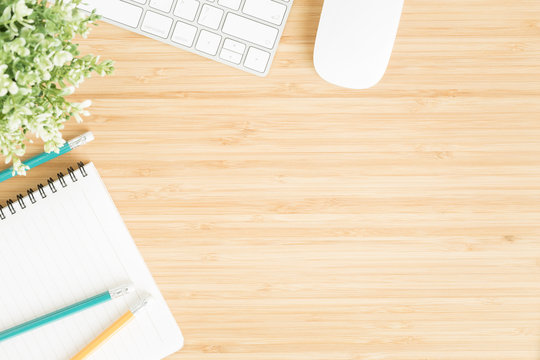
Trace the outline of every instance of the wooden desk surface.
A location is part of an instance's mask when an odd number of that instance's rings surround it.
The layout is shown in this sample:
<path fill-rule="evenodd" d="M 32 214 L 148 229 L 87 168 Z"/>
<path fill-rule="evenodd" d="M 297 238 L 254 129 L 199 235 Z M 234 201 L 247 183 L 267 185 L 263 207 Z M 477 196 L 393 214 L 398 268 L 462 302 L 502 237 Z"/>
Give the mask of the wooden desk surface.
<path fill-rule="evenodd" d="M 82 126 L 71 122 L 64 131 L 67 138 L 91 129 L 98 140 L 0 187 L 0 199 L 6 199 L 79 160 L 94 161 L 184 333 L 186 348 L 169 359 L 182 360 L 297 360 L 540 359 L 540 2 L 536 0 L 455 0 L 449 1 L 407 0 L 395 49 L 387 74 L 381 84 L 367 91 L 346 91 L 322 82 L 312 67 L 312 51 L 322 0 L 296 0 L 269 77 L 262 79 L 106 24 L 99 25 L 81 48 L 117 60 L 115 76 L 90 79 L 77 92 L 76 99 L 93 99 L 92 115 Z"/>

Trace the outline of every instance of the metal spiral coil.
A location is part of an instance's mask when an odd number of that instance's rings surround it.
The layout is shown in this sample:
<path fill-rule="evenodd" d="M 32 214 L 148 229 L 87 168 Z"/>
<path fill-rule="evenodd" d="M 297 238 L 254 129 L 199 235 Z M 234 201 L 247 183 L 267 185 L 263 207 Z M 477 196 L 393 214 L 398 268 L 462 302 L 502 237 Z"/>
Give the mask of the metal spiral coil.
<path fill-rule="evenodd" d="M 45 190 L 45 186 L 48 186 L 50 190 L 54 195 L 58 190 L 54 183 L 56 181 L 52 178 L 47 179 L 47 185 L 39 184 L 37 186 L 37 193 L 31 187 L 27 191 L 27 200 L 29 200 L 31 205 L 39 201 L 36 195 L 38 192 L 42 200 L 48 196 Z M 17 212 L 14 205 L 16 200 L 21 210 L 28 208 L 24 198 L 22 194 L 18 194 L 15 201 L 11 199 L 7 200 L 5 207 L 0 204 L 0 220 L 6 219 L 7 214 L 10 213 L 13 215 Z M 61 172 L 57 173 L 58 182 L 62 188 L 68 187 L 67 177 Z M 79 181 L 74 171 L 76 171 L 73 167 L 69 167 L 67 170 L 69 177 L 73 183 Z M 79 162 L 77 163 L 80 174 L 84 177 L 88 176 L 83 162 Z M 8 211 L 5 211 L 6 207 Z"/>

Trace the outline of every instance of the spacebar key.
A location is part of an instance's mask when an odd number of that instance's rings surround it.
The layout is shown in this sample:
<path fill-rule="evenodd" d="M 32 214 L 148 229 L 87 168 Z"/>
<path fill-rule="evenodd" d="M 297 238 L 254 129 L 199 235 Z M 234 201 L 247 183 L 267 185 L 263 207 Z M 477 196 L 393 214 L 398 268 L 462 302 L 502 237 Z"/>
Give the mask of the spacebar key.
<path fill-rule="evenodd" d="M 92 11 L 92 9 L 96 9 L 96 13 L 106 18 L 123 24 L 135 28 L 137 27 L 142 14 L 142 8 L 119 0 L 86 0 L 84 5 L 79 5 L 78 7 L 86 11 Z"/>
<path fill-rule="evenodd" d="M 269 49 L 273 48 L 279 31 L 275 28 L 232 13 L 228 13 L 222 28 L 222 32 L 240 39 L 251 42 Z"/>

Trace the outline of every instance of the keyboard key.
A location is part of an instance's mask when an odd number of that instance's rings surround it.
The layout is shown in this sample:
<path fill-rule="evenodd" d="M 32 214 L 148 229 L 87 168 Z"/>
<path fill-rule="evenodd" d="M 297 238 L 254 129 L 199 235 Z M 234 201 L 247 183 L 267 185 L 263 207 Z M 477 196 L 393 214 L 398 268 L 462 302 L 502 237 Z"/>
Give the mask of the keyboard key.
<path fill-rule="evenodd" d="M 196 49 L 208 54 L 212 55 L 216 55 L 221 40 L 221 36 L 202 29 L 196 45 Z"/>
<path fill-rule="evenodd" d="M 224 48 L 221 50 L 220 57 L 220 58 L 239 65 L 242 58 L 242 54 L 237 53 Z"/>
<path fill-rule="evenodd" d="M 196 0 L 179 0 L 174 11 L 174 15 L 186 20 L 193 21 L 195 18 L 200 3 Z"/>
<path fill-rule="evenodd" d="M 240 63 L 244 52 L 246 47 L 243 43 L 230 39 L 225 39 L 222 50 L 220 54 L 220 58 L 231 62 L 236 64 Z"/>
<path fill-rule="evenodd" d="M 81 4 L 77 7 L 90 12 L 95 8 L 97 13 L 105 18 L 115 21 L 128 26 L 136 28 L 138 26 L 143 10 L 138 6 L 119 1 L 101 0 L 85 0 L 85 4 Z"/>
<path fill-rule="evenodd" d="M 274 46 L 278 33 L 277 29 L 255 21 L 232 13 L 228 13 L 222 28 L 222 32 L 230 35 L 265 47 L 271 50 Z"/>
<path fill-rule="evenodd" d="M 218 3 L 220 5 L 231 9 L 238 10 L 240 6 L 241 2 L 241 0 L 219 0 Z"/>
<path fill-rule="evenodd" d="M 226 39 L 224 42 L 223 48 L 227 49 L 240 54 L 243 54 L 246 46 L 244 44 L 237 41 L 235 41 L 231 39 Z"/>
<path fill-rule="evenodd" d="M 266 52 L 253 47 L 250 47 L 247 54 L 244 62 L 244 66 L 253 70 L 263 73 L 266 69 L 270 55 L 270 54 Z"/>
<path fill-rule="evenodd" d="M 160 10 L 164 12 L 170 12 L 173 1 L 174 0 L 150 0 L 150 7 Z"/>
<path fill-rule="evenodd" d="M 281 4 L 271 0 L 246 0 L 243 9 L 244 13 L 268 22 L 272 23 L 276 25 L 281 25 L 282 22 L 287 9 L 287 7 L 283 4 Z"/>
<path fill-rule="evenodd" d="M 215 30 L 219 27 L 224 12 L 223 10 L 207 4 L 204 4 L 201 11 L 198 21 L 199 24 L 206 26 Z"/>
<path fill-rule="evenodd" d="M 173 21 L 171 18 L 162 15 L 151 11 L 147 11 L 141 27 L 142 30 L 149 33 L 163 38 L 167 38 Z"/>
<path fill-rule="evenodd" d="M 176 25 L 172 36 L 171 40 L 185 46 L 192 47 L 197 32 L 197 28 L 195 26 L 184 23 L 179 21 Z"/>

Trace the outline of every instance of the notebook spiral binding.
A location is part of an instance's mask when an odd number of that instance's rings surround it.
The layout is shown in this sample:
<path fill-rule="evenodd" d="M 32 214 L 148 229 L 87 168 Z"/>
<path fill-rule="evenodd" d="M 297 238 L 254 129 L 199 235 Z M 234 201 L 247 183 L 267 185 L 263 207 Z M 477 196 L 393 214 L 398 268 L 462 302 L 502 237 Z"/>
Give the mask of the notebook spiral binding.
<path fill-rule="evenodd" d="M 47 195 L 45 191 L 45 187 L 48 186 L 52 193 L 56 193 L 58 190 L 57 186 L 53 183 L 56 181 L 52 178 L 47 179 L 47 185 L 40 184 L 37 185 L 37 192 L 30 188 L 27 191 L 27 195 L 30 205 L 36 203 L 39 198 L 45 199 Z M 24 196 L 21 194 L 17 194 L 16 200 L 10 199 L 6 201 L 6 207 L 0 205 L 0 220 L 6 219 L 7 214 L 16 214 L 17 211 L 14 206 L 16 201 L 19 205 L 20 209 L 23 210 L 27 208 L 27 203 L 25 203 Z M 67 178 L 61 171 L 57 175 L 59 184 L 63 188 L 68 187 Z M 78 180 L 75 174 L 75 170 L 72 166 L 67 169 L 69 177 L 72 182 L 77 182 Z M 84 167 L 84 162 L 78 162 L 77 165 L 80 173 L 84 178 L 88 175 Z"/>

